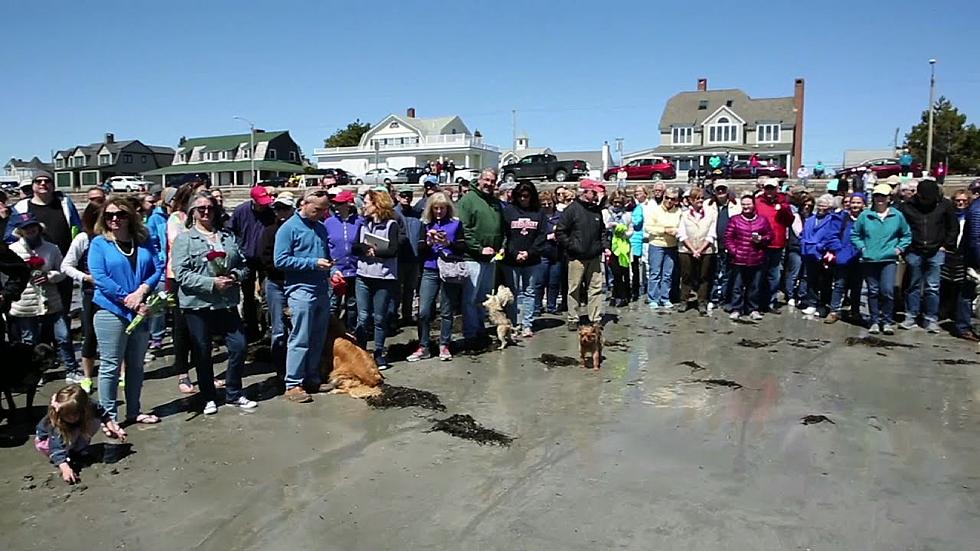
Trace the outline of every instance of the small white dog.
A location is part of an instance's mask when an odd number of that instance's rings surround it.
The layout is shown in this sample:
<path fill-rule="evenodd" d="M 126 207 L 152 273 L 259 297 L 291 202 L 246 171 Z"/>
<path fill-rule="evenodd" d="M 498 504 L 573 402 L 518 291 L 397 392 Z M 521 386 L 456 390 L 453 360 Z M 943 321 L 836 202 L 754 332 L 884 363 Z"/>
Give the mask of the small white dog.
<path fill-rule="evenodd" d="M 499 350 L 503 350 L 508 344 L 513 344 L 511 337 L 513 327 L 506 313 L 506 307 L 514 301 L 514 297 L 511 290 L 507 287 L 502 285 L 497 288 L 496 294 L 487 295 L 487 299 L 483 303 L 484 308 L 486 309 L 490 320 L 496 327 L 497 335 L 500 342 Z"/>
<path fill-rule="evenodd" d="M 978 296 L 974 299 L 973 304 L 974 315 L 980 318 L 980 274 L 973 268 L 967 268 L 966 273 L 967 278 L 974 283 L 976 292 Z"/>

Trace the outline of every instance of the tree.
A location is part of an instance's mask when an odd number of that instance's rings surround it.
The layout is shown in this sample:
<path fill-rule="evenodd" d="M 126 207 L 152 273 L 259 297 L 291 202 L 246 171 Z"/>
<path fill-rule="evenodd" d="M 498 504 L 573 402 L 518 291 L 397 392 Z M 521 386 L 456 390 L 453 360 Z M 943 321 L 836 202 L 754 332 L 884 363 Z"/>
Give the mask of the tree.
<path fill-rule="evenodd" d="M 346 128 L 337 130 L 331 136 L 324 140 L 324 147 L 330 148 L 335 147 L 349 147 L 358 145 L 362 136 L 371 128 L 371 124 L 367 123 L 361 123 L 358 119 L 348 124 Z"/>
<path fill-rule="evenodd" d="M 980 129 L 973 124 L 966 124 L 967 116 L 963 114 L 947 99 L 942 96 L 935 102 L 933 115 L 934 119 L 932 161 L 934 165 L 941 161 L 946 163 L 950 171 L 961 172 L 980 166 Z M 921 114 L 921 120 L 906 136 L 905 145 L 916 159 L 925 162 L 928 136 L 928 109 Z"/>

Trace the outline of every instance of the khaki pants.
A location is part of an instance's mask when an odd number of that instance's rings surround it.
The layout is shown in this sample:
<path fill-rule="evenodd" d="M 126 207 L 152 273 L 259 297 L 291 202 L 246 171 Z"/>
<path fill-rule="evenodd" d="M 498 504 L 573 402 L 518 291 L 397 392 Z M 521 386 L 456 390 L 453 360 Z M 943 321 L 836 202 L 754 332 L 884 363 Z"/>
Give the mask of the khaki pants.
<path fill-rule="evenodd" d="M 603 276 L 602 261 L 601 257 L 584 260 L 568 260 L 568 309 L 567 314 L 569 323 L 577 323 L 582 316 L 581 309 L 582 294 L 587 291 L 588 315 L 590 322 L 595 323 L 601 322 L 603 311 L 603 295 L 602 290 Z"/>

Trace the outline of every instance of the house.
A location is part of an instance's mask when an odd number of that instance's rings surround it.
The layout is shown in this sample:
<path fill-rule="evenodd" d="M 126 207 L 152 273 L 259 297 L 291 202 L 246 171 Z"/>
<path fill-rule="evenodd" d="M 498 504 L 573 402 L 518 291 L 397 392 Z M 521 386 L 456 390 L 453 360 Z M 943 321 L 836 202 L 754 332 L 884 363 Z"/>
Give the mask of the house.
<path fill-rule="evenodd" d="M 554 154 L 559 161 L 572 160 L 581 160 L 586 162 L 589 168 L 591 177 L 601 179 L 601 175 L 612 163 L 608 144 L 604 144 L 600 150 L 574 151 L 554 151 L 550 148 L 530 147 L 530 140 L 527 134 L 523 133 L 516 136 L 515 149 L 503 151 L 500 156 L 499 166 L 515 163 L 522 158 L 530 155 L 545 154 Z"/>
<path fill-rule="evenodd" d="M 499 165 L 502 166 L 515 163 L 525 156 L 544 154 L 555 154 L 551 148 L 530 147 L 529 135 L 522 133 L 517 136 L 515 142 L 515 148 L 510 150 L 503 151 L 500 156 Z"/>
<path fill-rule="evenodd" d="M 150 178 L 162 177 L 165 185 L 179 181 L 190 174 L 206 174 L 214 185 L 253 185 L 253 183 L 280 177 L 287 177 L 304 171 L 301 149 L 286 131 L 271 131 L 255 130 L 254 137 L 249 133 L 230 135 L 181 139 L 170 165 L 164 168 L 145 172 L 144 176 Z M 254 152 L 252 146 L 254 139 Z"/>
<path fill-rule="evenodd" d="M 754 99 L 739 89 L 708 90 L 707 79 L 699 79 L 697 90 L 678 93 L 668 100 L 659 123 L 660 146 L 624 155 L 624 163 L 636 158 L 654 155 L 667 157 L 674 161 L 678 172 L 685 172 L 694 166 L 706 166 L 709 157 L 728 153 L 736 160 L 748 160 L 754 152 L 762 160 L 774 161 L 794 174 L 802 159 L 804 88 L 804 79 L 795 79 L 793 96 L 776 98 Z"/>
<path fill-rule="evenodd" d="M 2 174 L 0 172 L 0 182 L 14 182 L 19 184 L 25 181 L 31 181 L 39 173 L 44 172 L 53 173 L 53 165 L 49 163 L 45 163 L 35 156 L 29 161 L 24 161 L 21 159 L 12 158 L 4 165 Z"/>
<path fill-rule="evenodd" d="M 431 161 L 447 162 L 452 159 L 458 168 L 474 168 L 497 167 L 500 149 L 486 143 L 478 131 L 472 133 L 458 116 L 431 118 L 417 118 L 414 108 L 409 108 L 404 116 L 390 114 L 363 135 L 358 145 L 350 147 L 318 148 L 314 150 L 318 168 L 340 168 L 356 174 L 362 174 L 374 167 L 399 169 L 407 167 L 422 166 Z"/>
<path fill-rule="evenodd" d="M 146 171 L 170 165 L 173 155 L 173 149 L 163 146 L 144 145 L 140 140 L 117 141 L 112 133 L 106 133 L 103 142 L 77 146 L 56 152 L 53 159 L 55 183 L 58 189 L 76 189 L 100 184 L 114 176 L 134 176 Z"/>

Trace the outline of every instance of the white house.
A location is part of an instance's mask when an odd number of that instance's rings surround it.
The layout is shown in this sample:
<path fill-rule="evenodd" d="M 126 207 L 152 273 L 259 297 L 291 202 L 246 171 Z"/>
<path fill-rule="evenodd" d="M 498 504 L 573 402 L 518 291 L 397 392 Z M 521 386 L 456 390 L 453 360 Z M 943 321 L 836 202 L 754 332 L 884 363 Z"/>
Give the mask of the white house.
<path fill-rule="evenodd" d="M 35 156 L 29 161 L 24 161 L 21 159 L 13 158 L 3 167 L 3 171 L 0 175 L 0 181 L 5 182 L 15 182 L 19 184 L 25 181 L 31 181 L 38 173 L 45 172 L 52 173 L 53 168 L 51 164 L 42 162 L 39 158 Z"/>
<path fill-rule="evenodd" d="M 498 147 L 487 144 L 479 132 L 472 133 L 458 116 L 431 118 L 416 118 L 414 109 L 408 109 L 405 116 L 390 114 L 363 135 L 358 145 L 352 147 L 318 148 L 313 151 L 319 168 L 340 168 L 356 174 L 362 174 L 371 168 L 382 167 L 398 169 L 423 165 L 430 161 L 447 162 L 452 159 L 458 168 L 474 168 L 497 167 L 500 151 Z"/>

